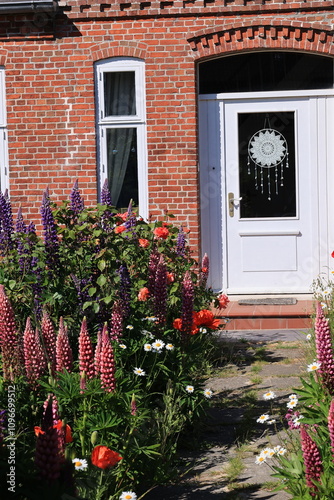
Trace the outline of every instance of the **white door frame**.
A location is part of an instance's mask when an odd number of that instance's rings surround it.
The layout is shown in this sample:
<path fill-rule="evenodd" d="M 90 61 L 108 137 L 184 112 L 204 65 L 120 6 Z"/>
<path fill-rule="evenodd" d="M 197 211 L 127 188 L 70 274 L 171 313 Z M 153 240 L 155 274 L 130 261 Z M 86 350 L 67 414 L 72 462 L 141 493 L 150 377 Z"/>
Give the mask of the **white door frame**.
<path fill-rule="evenodd" d="M 326 273 L 332 264 L 330 254 L 334 247 L 334 225 L 330 216 L 334 213 L 334 198 L 331 194 L 331 188 L 334 184 L 334 89 L 321 90 L 277 92 L 264 92 L 199 95 L 199 154 L 202 252 L 210 256 L 210 270 L 209 283 L 214 290 L 223 290 L 229 292 L 227 281 L 227 255 L 226 251 L 227 231 L 226 223 L 227 217 L 227 203 L 225 197 L 226 190 L 224 152 L 224 134 L 221 134 L 221 113 L 219 103 L 234 100 L 256 100 L 289 99 L 293 100 L 299 97 L 310 98 L 314 109 L 315 123 L 312 123 L 312 133 L 318 137 L 318 150 L 313 152 L 313 159 L 317 173 L 317 180 L 316 195 L 319 200 L 318 209 L 318 247 L 316 251 L 319 272 Z M 256 293 L 256 291 L 247 290 L 235 292 L 231 290 L 232 293 Z"/>

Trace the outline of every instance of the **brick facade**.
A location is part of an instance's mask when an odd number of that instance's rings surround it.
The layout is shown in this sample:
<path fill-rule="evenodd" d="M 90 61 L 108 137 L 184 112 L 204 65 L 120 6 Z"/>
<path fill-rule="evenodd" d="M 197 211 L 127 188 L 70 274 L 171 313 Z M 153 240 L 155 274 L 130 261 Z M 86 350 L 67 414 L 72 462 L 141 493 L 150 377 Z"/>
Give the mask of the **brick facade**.
<path fill-rule="evenodd" d="M 47 185 L 54 200 L 67 198 L 75 179 L 79 178 L 79 185 L 88 206 L 97 200 L 97 174 L 94 80 L 94 62 L 117 56 L 129 56 L 144 59 L 146 68 L 149 212 L 155 216 L 162 216 L 165 210 L 174 213 L 178 221 L 191 229 L 191 243 L 197 249 L 200 233 L 199 220 L 198 149 L 196 89 L 196 63 L 204 58 L 242 51 L 269 49 L 298 50 L 329 55 L 334 55 L 334 9 L 332 0 L 197 0 L 108 2 L 83 0 L 61 0 L 57 13 L 15 14 L 0 15 L 0 65 L 5 66 L 11 201 L 16 209 L 20 204 L 25 214 L 38 220 L 42 193 Z"/>

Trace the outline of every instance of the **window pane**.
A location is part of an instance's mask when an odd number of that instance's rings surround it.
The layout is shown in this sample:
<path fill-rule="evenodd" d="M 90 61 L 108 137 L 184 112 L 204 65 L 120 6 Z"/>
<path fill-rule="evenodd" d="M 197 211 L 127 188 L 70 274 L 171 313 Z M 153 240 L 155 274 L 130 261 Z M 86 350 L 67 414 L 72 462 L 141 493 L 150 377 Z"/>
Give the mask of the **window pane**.
<path fill-rule="evenodd" d="M 280 217 L 284 218 L 296 216 L 296 174 L 295 163 L 294 112 L 278 112 L 276 113 L 242 113 L 238 115 L 239 129 L 239 177 L 241 202 L 240 207 L 241 218 L 259 218 Z"/>
<path fill-rule="evenodd" d="M 107 164 L 108 182 L 112 203 L 119 209 L 127 207 L 131 199 L 138 207 L 138 172 L 137 149 L 137 130 L 134 128 L 109 128 L 107 131 Z"/>
<path fill-rule="evenodd" d="M 333 59 L 329 57 L 292 52 L 259 52 L 218 58 L 199 64 L 199 90 L 200 94 L 217 93 L 286 90 L 302 90 L 328 88 L 333 88 Z"/>
<path fill-rule="evenodd" d="M 105 116 L 123 116 L 136 115 L 135 88 L 135 72 L 104 72 L 104 96 Z"/>

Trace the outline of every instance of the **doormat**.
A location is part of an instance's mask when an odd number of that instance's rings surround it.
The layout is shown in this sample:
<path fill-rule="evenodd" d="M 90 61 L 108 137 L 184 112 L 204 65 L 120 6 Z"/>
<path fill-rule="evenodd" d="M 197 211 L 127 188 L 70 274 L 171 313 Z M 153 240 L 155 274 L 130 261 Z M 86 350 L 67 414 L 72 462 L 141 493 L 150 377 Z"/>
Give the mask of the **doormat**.
<path fill-rule="evenodd" d="M 293 298 L 260 298 L 256 299 L 243 299 L 238 301 L 239 306 L 240 305 L 294 305 L 297 303 L 297 299 Z"/>

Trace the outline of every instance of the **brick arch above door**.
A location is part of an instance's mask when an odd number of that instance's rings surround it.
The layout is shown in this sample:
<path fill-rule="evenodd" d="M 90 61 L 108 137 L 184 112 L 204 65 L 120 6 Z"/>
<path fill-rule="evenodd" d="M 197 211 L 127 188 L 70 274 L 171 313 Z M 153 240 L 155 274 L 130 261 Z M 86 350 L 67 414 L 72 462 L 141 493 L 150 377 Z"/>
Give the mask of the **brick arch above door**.
<path fill-rule="evenodd" d="M 147 49 L 147 45 L 142 42 L 137 42 L 125 41 L 121 42 L 108 41 L 91 47 L 90 51 L 94 62 L 101 60 L 106 59 L 113 57 L 132 57 L 140 59 L 145 59 Z"/>
<path fill-rule="evenodd" d="M 268 22 L 258 23 L 250 26 L 245 24 L 235 25 L 227 25 L 214 31 L 200 32 L 193 35 L 188 40 L 195 59 L 229 53 L 235 53 L 239 51 L 266 49 L 293 50 L 301 50 L 321 54 L 334 55 L 334 31 L 331 26 L 326 26 L 313 23 L 305 23 L 301 24 L 297 22 L 282 23 L 268 20 Z"/>

